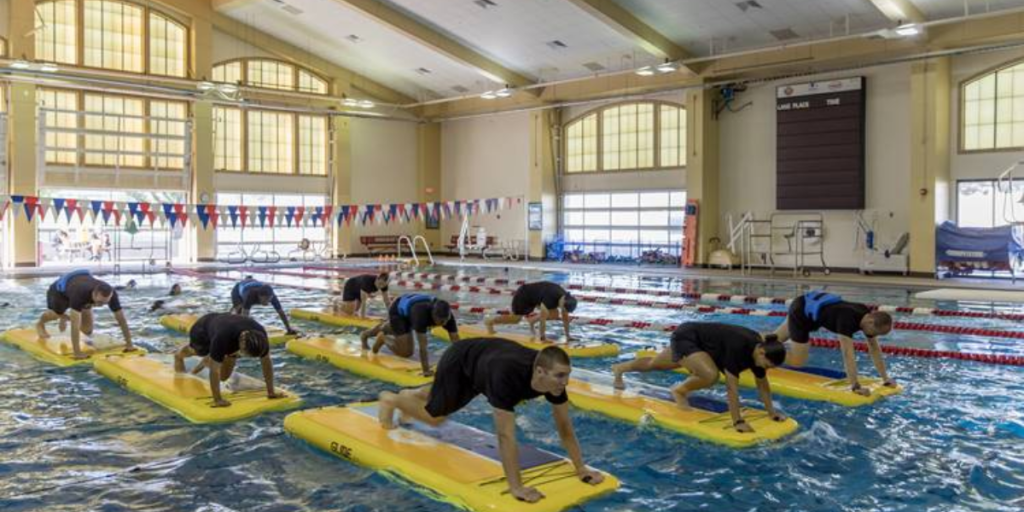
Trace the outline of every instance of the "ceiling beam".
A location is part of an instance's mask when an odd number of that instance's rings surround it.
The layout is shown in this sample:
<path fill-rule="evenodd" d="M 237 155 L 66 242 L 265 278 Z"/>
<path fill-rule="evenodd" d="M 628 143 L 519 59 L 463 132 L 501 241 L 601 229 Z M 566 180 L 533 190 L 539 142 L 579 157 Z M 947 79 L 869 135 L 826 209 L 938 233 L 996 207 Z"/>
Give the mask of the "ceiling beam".
<path fill-rule="evenodd" d="M 611 28 L 633 41 L 647 52 L 654 56 L 675 61 L 693 57 L 688 51 L 665 36 L 612 0 L 567 0 Z"/>
<path fill-rule="evenodd" d="M 910 23 L 923 23 L 927 20 L 923 13 L 913 4 L 911 0 L 869 0 L 873 6 L 891 21 L 899 25 Z"/>
<path fill-rule="evenodd" d="M 499 84 L 506 84 L 512 87 L 521 87 L 535 84 L 533 79 L 507 68 L 428 26 L 422 22 L 407 15 L 377 0 L 332 0 L 338 3 L 356 10 L 388 27 L 445 56 L 477 70 L 482 75 Z"/>

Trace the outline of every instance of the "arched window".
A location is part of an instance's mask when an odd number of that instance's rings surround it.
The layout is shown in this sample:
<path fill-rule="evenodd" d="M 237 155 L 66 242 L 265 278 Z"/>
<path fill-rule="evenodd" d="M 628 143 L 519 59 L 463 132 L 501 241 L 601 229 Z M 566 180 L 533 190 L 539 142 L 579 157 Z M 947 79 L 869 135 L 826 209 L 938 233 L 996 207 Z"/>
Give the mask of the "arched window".
<path fill-rule="evenodd" d="M 685 166 L 686 130 L 686 113 L 683 107 L 673 104 L 661 102 L 633 102 L 607 106 L 595 111 L 588 112 L 565 125 L 565 169 L 568 173 L 679 168 Z"/>
<path fill-rule="evenodd" d="M 1018 61 L 967 80 L 961 86 L 960 146 L 962 151 L 985 151 L 1024 148 L 1024 61 Z"/>
<path fill-rule="evenodd" d="M 216 82 L 229 83 L 237 83 L 249 86 L 270 89 L 304 92 L 316 94 L 328 94 L 328 82 L 312 71 L 283 61 L 264 58 L 248 58 L 228 61 L 217 64 L 213 67 L 211 79 Z"/>
<path fill-rule="evenodd" d="M 45 0 L 36 4 L 35 52 L 37 60 L 121 71 L 180 77 L 188 76 L 188 30 L 184 25 L 167 15 L 142 4 L 119 0 Z"/>

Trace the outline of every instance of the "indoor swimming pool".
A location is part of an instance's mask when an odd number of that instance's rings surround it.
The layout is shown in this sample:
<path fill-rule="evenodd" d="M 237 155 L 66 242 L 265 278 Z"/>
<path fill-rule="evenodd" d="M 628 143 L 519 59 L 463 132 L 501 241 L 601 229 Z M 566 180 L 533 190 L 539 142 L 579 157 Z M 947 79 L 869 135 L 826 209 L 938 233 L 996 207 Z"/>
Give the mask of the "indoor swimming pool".
<path fill-rule="evenodd" d="M 904 387 L 903 393 L 859 408 L 776 396 L 776 405 L 801 424 L 798 433 L 780 442 L 744 449 L 726 448 L 647 425 L 637 426 L 574 409 L 573 419 L 586 462 L 619 478 L 620 490 L 577 507 L 579 511 L 760 510 L 1018 511 L 1024 503 L 1024 367 L 965 361 L 947 357 L 888 356 L 890 372 Z M 116 510 L 289 511 L 453 510 L 407 482 L 346 462 L 283 432 L 281 412 L 223 425 L 194 424 L 84 367 L 58 369 L 4 343 L 0 347 L 0 507 L 4 510 Z M 785 306 L 765 300 L 711 300 L 710 294 L 770 298 L 794 297 L 808 289 L 786 284 L 673 278 L 613 272 L 547 272 L 496 267 L 439 266 L 396 275 L 394 281 L 449 285 L 433 293 L 460 305 L 507 308 L 509 296 L 465 289 L 476 278 L 490 279 L 479 288 L 508 289 L 494 280 L 548 280 L 583 288 L 576 327 L 582 337 L 619 344 L 621 360 L 639 349 L 667 344 L 669 334 L 621 326 L 588 325 L 583 319 L 638 321 L 667 325 L 696 320 L 715 320 L 769 332 L 783 320 L 765 311 L 785 312 Z M 314 267 L 108 277 L 112 285 L 137 280 L 137 288 L 119 293 L 137 344 L 152 352 L 170 353 L 187 339 L 162 327 L 149 305 L 165 297 L 173 283 L 181 283 L 185 292 L 173 305 L 195 313 L 229 310 L 232 282 L 248 274 L 274 285 L 285 309 L 322 307 L 339 277 L 374 268 L 348 265 L 331 269 Z M 844 286 L 828 288 L 848 299 L 889 306 L 969 310 L 989 314 L 990 318 L 897 314 L 896 321 L 925 325 L 919 330 L 896 330 L 882 344 L 925 350 L 1024 356 L 1024 344 L 1011 333 L 1024 331 L 1020 321 L 996 317 L 1022 310 L 1011 304 L 936 302 L 915 299 L 907 289 Z M 303 396 L 305 409 L 372 399 L 396 386 L 361 377 L 273 348 L 277 384 Z M 0 319 L 7 328 L 32 324 L 45 306 L 45 291 L 54 278 L 3 280 Z M 547 406 L 539 402 L 518 407 L 519 439 L 564 454 Z M 489 406 L 480 398 L 453 419 L 489 431 L 494 429 Z M 358 331 L 295 320 L 298 331 L 357 339 Z M 811 351 L 811 365 L 841 369 L 839 351 L 820 348 Z M 616 358 L 574 359 L 576 367 L 607 372 Z M 665 387 L 681 379 L 678 374 L 663 372 L 636 377 Z M 98 329 L 117 337 L 116 327 L 107 309 L 97 310 Z M 252 314 L 267 326 L 281 326 L 271 308 L 256 308 Z M 649 294 L 653 290 L 706 294 L 704 301 Z M 649 300 L 677 307 L 601 303 L 610 300 Z M 938 332 L 942 326 L 971 327 L 984 335 Z M 242 372 L 258 376 L 258 362 L 241 361 Z M 430 351 L 439 356 L 448 345 L 432 338 Z M 874 374 L 868 357 L 858 354 L 861 371 Z M 460 323 L 478 323 L 480 316 L 459 312 Z M 756 402 L 756 392 L 742 388 L 743 402 Z M 596 291 L 598 285 L 627 289 L 632 293 Z M 369 312 L 383 314 L 380 299 L 372 299 Z M 723 385 L 701 393 L 724 398 Z M 741 306 L 749 311 L 739 315 L 719 308 Z M 420 274 L 432 272 L 455 277 L 439 280 Z M 697 304 L 718 307 L 710 312 L 693 307 Z"/>

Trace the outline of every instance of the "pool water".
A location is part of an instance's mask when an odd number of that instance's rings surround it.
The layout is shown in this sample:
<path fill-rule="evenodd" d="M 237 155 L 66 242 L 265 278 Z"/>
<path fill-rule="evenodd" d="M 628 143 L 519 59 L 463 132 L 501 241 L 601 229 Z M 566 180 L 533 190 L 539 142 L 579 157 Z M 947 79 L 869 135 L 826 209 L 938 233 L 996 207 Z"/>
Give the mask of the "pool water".
<path fill-rule="evenodd" d="M 907 388 L 903 394 L 860 409 L 776 396 L 776 403 L 802 425 L 799 434 L 783 442 L 744 450 L 724 448 L 649 426 L 638 427 L 575 410 L 574 423 L 587 463 L 617 476 L 623 483 L 619 492 L 578 507 L 587 511 L 749 510 L 768 511 L 847 510 L 1021 511 L 1024 504 L 1024 369 L 945 359 L 888 358 L 892 374 Z M 407 484 L 345 462 L 282 433 L 283 412 L 228 425 L 194 425 L 140 396 L 127 392 L 87 368 L 61 369 L 47 365 L 8 345 L 0 348 L 0 510 L 32 510 L 373 511 L 451 511 Z M 179 281 L 200 312 L 228 310 L 231 282 L 160 276 L 120 276 L 118 283 L 135 277 L 140 288 L 120 295 L 138 344 L 152 351 L 171 352 L 186 339 L 160 327 L 148 305 Z M 302 395 L 308 407 L 341 404 L 373 397 L 394 386 L 352 376 L 329 365 L 312 362 L 274 348 L 277 383 Z M 607 273 L 566 274 L 446 267 L 441 272 L 578 282 L 778 296 L 798 293 L 794 287 L 645 278 Z M 581 303 L 578 315 L 671 322 L 706 319 L 732 322 L 763 330 L 774 329 L 780 318 L 716 315 Z M 45 305 L 44 292 L 52 278 L 0 281 L 0 291 L 12 306 L 0 309 L 4 326 L 30 325 Z M 893 334 L 885 343 L 1024 354 L 1019 341 L 915 332 Z M 547 405 L 540 401 L 518 407 L 519 438 L 563 454 Z M 323 292 L 292 288 L 288 284 L 327 287 L 326 281 L 258 273 L 257 277 L 274 283 L 285 307 L 315 307 L 325 302 Z M 626 355 L 635 348 L 665 343 L 666 334 L 580 326 L 583 334 L 622 343 Z M 895 289 L 835 288 L 851 299 L 900 305 L 937 306 Z M 492 417 L 486 403 L 479 399 L 455 419 L 493 432 Z M 463 303 L 506 307 L 508 297 L 441 292 L 440 296 Z M 1019 330 L 1015 322 L 927 317 L 926 321 Z M 355 338 L 355 331 L 296 321 L 298 329 Z M 841 367 L 838 351 L 814 349 L 812 365 Z M 672 385 L 679 375 L 651 373 L 638 378 L 658 385 Z M 99 330 L 117 336 L 117 329 L 108 311 L 97 313 Z M 605 371 L 612 361 L 578 359 L 575 365 Z M 269 325 L 280 325 L 269 307 L 253 313 Z M 250 359 L 240 364 L 243 372 L 258 376 L 258 364 Z M 867 356 L 860 354 L 860 368 L 873 371 Z M 752 390 L 742 390 L 744 401 L 758 402 Z M 447 345 L 434 339 L 431 349 L 439 354 Z M 724 397 L 723 386 L 708 393 Z M 377 300 L 370 311 L 383 312 Z"/>

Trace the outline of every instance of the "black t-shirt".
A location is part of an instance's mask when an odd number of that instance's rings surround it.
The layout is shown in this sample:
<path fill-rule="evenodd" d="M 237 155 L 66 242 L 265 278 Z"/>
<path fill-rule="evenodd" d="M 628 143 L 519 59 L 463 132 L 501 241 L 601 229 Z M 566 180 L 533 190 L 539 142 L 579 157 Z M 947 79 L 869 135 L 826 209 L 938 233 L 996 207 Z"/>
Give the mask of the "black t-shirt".
<path fill-rule="evenodd" d="M 843 336 L 852 337 L 861 330 L 860 324 L 862 320 L 870 311 L 868 307 L 862 304 L 843 301 L 835 304 L 824 306 L 819 311 L 817 324 L 829 331 Z"/>
<path fill-rule="evenodd" d="M 389 290 L 387 286 L 379 289 L 376 284 L 377 275 L 363 274 L 346 280 L 344 284 L 342 300 L 345 301 L 361 300 L 361 292 L 365 292 L 371 294 L 381 291 L 385 292 Z"/>
<path fill-rule="evenodd" d="M 89 275 L 75 276 L 68 280 L 64 294 L 68 298 L 71 309 L 80 312 L 84 309 L 89 309 L 94 305 L 92 297 L 93 291 L 104 282 L 97 279 Z M 112 292 L 111 300 L 107 303 L 111 311 L 116 312 L 122 310 L 116 290 Z"/>
<path fill-rule="evenodd" d="M 540 281 L 542 282 L 528 283 L 520 286 L 517 292 L 522 295 L 529 306 L 533 307 L 537 307 L 542 304 L 549 310 L 557 309 L 559 301 L 567 294 L 564 288 L 555 283 L 547 281 Z"/>
<path fill-rule="evenodd" d="M 721 323 L 703 322 L 689 322 L 678 327 L 672 336 L 674 342 L 678 338 L 682 338 L 698 347 L 703 351 L 709 354 L 721 372 L 727 371 L 737 377 L 745 370 L 750 370 L 758 378 L 765 378 L 766 370 L 754 364 L 753 352 L 757 345 L 762 341 L 760 336 L 756 331 L 740 326 Z"/>
<path fill-rule="evenodd" d="M 252 318 L 228 313 L 212 313 L 203 316 L 197 320 L 190 330 L 190 334 L 196 333 L 192 337 L 195 342 L 202 343 L 205 339 L 205 345 L 209 347 L 209 357 L 219 363 L 223 362 L 227 355 L 237 353 L 240 349 L 239 339 L 243 331 L 255 330 L 267 333 L 262 325 Z"/>
<path fill-rule="evenodd" d="M 259 298 L 261 294 L 268 293 L 271 298 L 270 302 L 274 309 L 280 311 L 284 310 L 271 285 L 263 283 L 252 284 L 247 286 L 242 294 L 240 290 L 243 283 L 241 282 L 235 285 L 235 293 L 240 297 L 242 306 L 245 310 L 249 310 L 254 306 L 260 304 Z"/>
<path fill-rule="evenodd" d="M 536 392 L 531 386 L 534 362 L 538 352 L 514 342 L 499 338 L 477 338 L 458 342 L 456 346 L 460 348 L 462 368 L 476 392 L 484 395 L 493 407 L 512 412 L 517 404 L 543 395 L 551 404 L 562 404 L 568 400 L 567 391 L 558 396 Z"/>
<path fill-rule="evenodd" d="M 409 314 L 408 319 L 410 330 L 423 334 L 436 325 L 433 319 L 432 312 L 434 301 L 427 301 L 414 304 L 409 308 Z M 458 326 L 453 314 L 443 326 L 444 329 L 450 333 L 458 334 Z M 398 315 L 398 308 L 399 300 L 395 300 L 390 307 L 392 315 Z"/>

